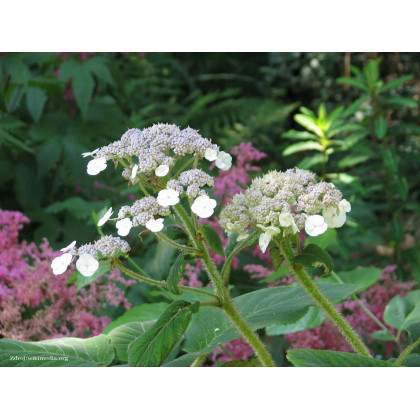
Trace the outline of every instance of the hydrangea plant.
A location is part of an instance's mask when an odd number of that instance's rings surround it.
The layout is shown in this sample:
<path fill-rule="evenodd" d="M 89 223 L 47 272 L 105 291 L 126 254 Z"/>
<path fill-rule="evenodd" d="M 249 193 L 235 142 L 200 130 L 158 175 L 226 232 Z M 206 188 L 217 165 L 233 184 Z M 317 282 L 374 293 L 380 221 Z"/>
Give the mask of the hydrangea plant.
<path fill-rule="evenodd" d="M 122 206 L 115 215 L 111 207 L 98 222 L 98 226 L 115 223 L 115 234 L 103 236 L 97 241 L 77 247 L 75 242 L 62 249 L 62 254 L 52 261 L 51 266 L 55 274 L 62 275 L 73 260 L 82 276 L 95 276 L 104 261 L 109 262 L 130 277 L 168 291 L 166 296 L 174 300 L 153 323 L 138 322 L 122 325 L 109 333 L 90 340 L 107 355 L 100 360 L 87 356 L 90 363 L 106 365 L 117 359 L 132 366 L 199 366 L 205 356 L 222 344 L 243 337 L 256 356 L 250 365 L 275 366 L 273 359 L 256 330 L 274 324 L 289 324 L 301 319 L 315 303 L 339 330 L 359 359 L 368 365 L 376 365 L 368 348 L 334 305 L 355 293 L 359 286 L 348 284 L 320 284 L 314 280 L 313 274 L 324 276 L 332 271 L 333 263 L 327 252 L 312 243 L 301 250 L 299 235 L 303 230 L 310 236 L 318 236 L 330 228 L 340 228 L 344 223 L 351 206 L 334 184 L 318 180 L 310 171 L 294 168 L 283 172 L 273 171 L 254 179 L 244 193 L 236 193 L 222 210 L 219 223 L 229 238 L 225 247 L 217 231 L 206 220 L 213 215 L 217 202 L 210 191 L 215 184 L 208 167 L 214 164 L 222 171 L 229 171 L 232 165 L 232 156 L 191 128 L 181 129 L 175 125 L 157 124 L 144 130 L 130 129 L 118 141 L 83 155 L 91 158 L 87 165 L 88 175 L 97 175 L 112 163 L 130 185 L 139 185 L 139 198 L 130 205 Z M 271 287 L 232 298 L 229 285 L 232 264 L 239 252 L 257 243 L 264 254 L 270 246 L 269 255 L 275 268 L 284 260 L 301 287 L 289 286 Z M 122 238 L 138 225 L 145 229 L 140 234 L 151 234 L 179 251 L 166 280 L 153 279 L 139 267 L 138 273 L 125 266 L 122 259 L 130 253 L 130 244 Z M 185 269 L 191 259 L 197 259 L 204 268 L 212 288 L 185 286 L 180 283 Z M 182 342 L 184 355 L 174 360 L 170 359 L 171 351 Z M 215 261 L 210 250 L 223 258 Z"/>

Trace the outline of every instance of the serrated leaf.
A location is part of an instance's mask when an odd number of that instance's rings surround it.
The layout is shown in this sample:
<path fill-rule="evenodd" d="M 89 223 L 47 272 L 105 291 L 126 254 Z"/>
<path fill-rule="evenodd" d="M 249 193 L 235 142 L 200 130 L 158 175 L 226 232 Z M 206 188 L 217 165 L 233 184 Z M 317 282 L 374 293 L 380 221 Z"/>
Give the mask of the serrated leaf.
<path fill-rule="evenodd" d="M 42 115 L 43 111 L 47 98 L 46 92 L 42 89 L 37 87 L 31 87 L 27 89 L 26 96 L 26 104 L 29 112 L 31 116 L 35 122 L 39 122 Z"/>
<path fill-rule="evenodd" d="M 161 365 L 188 327 L 192 314 L 194 305 L 185 301 L 179 300 L 170 304 L 156 321 L 151 329 L 139 337 L 129 345 L 128 352 L 128 361 L 130 366 L 156 367 Z"/>
<path fill-rule="evenodd" d="M 202 225 L 200 231 L 201 229 L 202 234 L 206 241 L 209 247 L 220 256 L 225 257 L 225 254 L 223 249 L 223 245 L 220 237 L 218 233 L 212 226 L 203 224 L 205 225 Z"/>
<path fill-rule="evenodd" d="M 374 358 L 371 358 L 350 353 L 335 351 L 322 350 L 300 349 L 290 350 L 287 353 L 287 359 L 292 362 L 294 366 L 299 367 L 398 367 L 398 365 Z"/>
<path fill-rule="evenodd" d="M 279 248 L 275 247 L 271 247 L 269 251 L 270 258 L 273 264 L 273 266 L 276 271 L 279 270 L 280 267 L 284 259 L 282 254 Z"/>
<path fill-rule="evenodd" d="M 235 306 L 254 330 L 276 324 L 288 324 L 296 322 L 304 316 L 313 304 L 312 300 L 303 290 L 295 286 L 281 286 L 268 288 L 245 294 L 233 299 Z M 194 315 L 190 326 L 186 334 L 185 344 L 183 344 L 183 350 L 189 352 L 211 352 L 221 344 L 242 337 L 221 309 L 213 307 L 202 307 L 198 314 Z M 338 303 L 354 293 L 357 287 L 352 285 L 320 284 L 319 286 L 324 294 L 334 303 Z"/>
<path fill-rule="evenodd" d="M 128 361 L 128 348 L 130 344 L 147 331 L 152 327 L 156 320 L 151 321 L 135 322 L 131 322 L 117 327 L 110 331 L 107 335 L 110 341 L 115 350 L 116 358 L 121 361 Z"/>
<path fill-rule="evenodd" d="M 387 121 L 385 117 L 380 116 L 380 117 L 375 118 L 374 125 L 375 133 L 378 138 L 378 139 L 382 140 L 385 136 L 386 135 L 388 126 Z"/>
<path fill-rule="evenodd" d="M 185 266 L 187 262 L 185 258 L 187 254 L 185 252 L 181 252 L 176 259 L 172 266 L 171 266 L 169 274 L 166 280 L 166 283 L 168 287 L 169 291 L 180 296 L 182 292 L 179 288 L 179 283 L 182 277 L 184 270 Z"/>
<path fill-rule="evenodd" d="M 223 364 L 222 367 L 262 367 L 262 365 L 258 358 L 255 357 L 248 360 L 234 360 Z"/>
<path fill-rule="evenodd" d="M 51 366 L 73 367 L 86 366 L 106 366 L 110 364 L 115 356 L 114 349 L 106 335 L 101 335 L 87 339 L 73 338 L 63 338 L 53 339 L 36 342 L 22 342 L 17 340 L 5 339 L 0 339 L 0 366 L 38 366 L 42 367 Z"/>
<path fill-rule="evenodd" d="M 283 325 L 276 325 L 276 324 L 266 327 L 266 334 L 269 336 L 274 336 L 288 334 L 305 330 L 314 328 L 320 325 L 325 321 L 326 317 L 319 308 L 314 307 L 310 307 L 308 311 L 301 319 L 294 323 Z"/>
<path fill-rule="evenodd" d="M 313 150 L 322 151 L 322 147 L 318 142 L 312 141 L 305 141 L 307 142 L 303 142 L 295 143 L 287 147 L 283 152 L 283 156 L 288 156 L 298 152 L 309 150 Z"/>
<path fill-rule="evenodd" d="M 159 318 L 160 314 L 168 307 L 168 303 L 162 302 L 155 303 L 145 303 L 139 306 L 133 307 L 127 311 L 121 316 L 114 321 L 113 321 L 103 330 L 103 334 L 107 334 L 116 328 L 122 325 L 134 322 L 154 321 Z"/>
<path fill-rule="evenodd" d="M 314 244 L 309 244 L 304 248 L 300 254 L 294 257 L 293 261 L 295 264 L 299 264 L 305 267 L 310 269 L 317 268 L 323 265 L 323 275 L 327 275 L 333 270 L 334 264 L 332 259 L 330 255 L 324 250 L 320 247 Z"/>

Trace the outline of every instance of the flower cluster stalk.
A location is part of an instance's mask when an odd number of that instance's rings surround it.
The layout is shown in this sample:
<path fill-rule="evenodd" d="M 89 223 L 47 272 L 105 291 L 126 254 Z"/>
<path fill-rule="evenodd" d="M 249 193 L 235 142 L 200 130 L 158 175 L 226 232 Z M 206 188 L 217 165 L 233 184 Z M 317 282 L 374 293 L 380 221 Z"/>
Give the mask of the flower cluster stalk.
<path fill-rule="evenodd" d="M 303 267 L 295 265 L 293 262 L 294 254 L 289 239 L 286 237 L 275 240 L 280 249 L 291 271 L 297 278 L 301 287 L 315 302 L 318 306 L 331 320 L 336 326 L 354 350 L 361 355 L 371 357 L 370 351 L 362 341 L 358 335 L 334 306 L 324 295 Z"/>

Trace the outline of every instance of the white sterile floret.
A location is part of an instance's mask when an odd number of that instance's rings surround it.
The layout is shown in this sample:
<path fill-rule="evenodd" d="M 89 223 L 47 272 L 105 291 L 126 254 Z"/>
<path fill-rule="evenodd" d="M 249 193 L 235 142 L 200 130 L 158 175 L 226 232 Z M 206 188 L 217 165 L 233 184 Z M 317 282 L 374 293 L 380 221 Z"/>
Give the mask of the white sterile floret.
<path fill-rule="evenodd" d="M 224 170 L 228 170 L 231 168 L 232 164 L 232 156 L 228 153 L 221 151 L 223 152 L 219 152 L 216 159 L 216 165 L 219 169 Z"/>
<path fill-rule="evenodd" d="M 351 206 L 350 202 L 345 199 L 342 199 L 339 204 L 339 208 L 341 212 L 350 212 L 351 210 Z"/>
<path fill-rule="evenodd" d="M 59 251 L 63 252 L 66 252 L 74 248 L 76 244 L 76 241 L 73 241 L 73 242 L 69 244 L 69 245 Z"/>
<path fill-rule="evenodd" d="M 279 216 L 279 222 L 280 226 L 285 227 L 291 227 L 292 229 L 293 234 L 299 232 L 299 230 L 297 226 L 291 213 L 285 212 L 286 213 L 281 213 Z"/>
<path fill-rule="evenodd" d="M 90 175 L 96 175 L 100 173 L 101 171 L 105 170 L 107 166 L 106 159 L 107 158 L 102 157 L 101 158 L 97 158 L 90 161 L 89 162 L 87 166 L 87 173 Z"/>
<path fill-rule="evenodd" d="M 55 275 L 59 275 L 64 273 L 67 269 L 71 262 L 73 257 L 70 253 L 66 253 L 62 255 L 53 259 L 51 266 L 52 270 Z"/>
<path fill-rule="evenodd" d="M 198 197 L 194 200 L 194 201 L 191 207 L 191 210 L 197 215 L 202 218 L 207 218 L 211 216 L 214 212 L 214 208 L 215 208 L 217 204 L 216 200 L 212 199 L 210 199 L 207 195 L 203 195 Z"/>
<path fill-rule="evenodd" d="M 167 175 L 169 171 L 169 166 L 165 164 L 158 166 L 155 171 L 156 176 L 161 177 L 163 177 Z"/>
<path fill-rule="evenodd" d="M 86 152 L 82 153 L 82 157 L 87 157 L 92 156 L 100 149 L 95 149 L 94 151 L 90 152 Z"/>
<path fill-rule="evenodd" d="M 164 189 L 166 190 L 162 190 L 158 193 L 157 200 L 158 204 L 164 207 L 167 207 L 171 205 L 175 205 L 180 202 L 179 197 L 179 192 L 173 189 Z"/>
<path fill-rule="evenodd" d="M 274 226 L 265 226 L 261 224 L 257 224 L 256 226 L 263 230 L 266 233 L 270 234 L 270 236 L 274 236 L 280 233 L 280 229 Z"/>
<path fill-rule="evenodd" d="M 105 224 L 109 219 L 113 213 L 112 208 L 113 207 L 111 207 L 98 222 L 98 226 L 101 226 Z"/>
<path fill-rule="evenodd" d="M 338 203 L 338 209 L 335 207 L 328 207 L 323 210 L 323 216 L 329 227 L 334 228 L 338 228 L 343 226 L 346 220 L 346 213 L 351 211 L 351 204 L 347 200 L 343 199 Z"/>
<path fill-rule="evenodd" d="M 328 228 L 328 226 L 324 219 L 325 218 L 320 215 L 311 215 L 306 219 L 305 224 L 305 230 L 308 235 L 313 236 L 317 236 L 324 233 Z"/>
<path fill-rule="evenodd" d="M 209 161 L 213 161 L 217 159 L 218 155 L 218 151 L 217 149 L 207 148 L 203 157 Z"/>
<path fill-rule="evenodd" d="M 164 226 L 163 225 L 164 219 L 162 218 L 158 218 L 160 219 L 150 219 L 146 224 L 146 228 L 153 232 L 158 232 L 162 230 Z"/>
<path fill-rule="evenodd" d="M 272 234 L 271 236 L 270 233 L 266 232 L 264 233 L 262 233 L 259 238 L 259 245 L 262 252 L 265 253 L 270 242 L 272 238 Z"/>
<path fill-rule="evenodd" d="M 243 233 L 241 233 L 237 238 L 237 242 L 239 242 L 247 238 L 248 238 L 249 234 L 250 233 L 245 232 Z"/>
<path fill-rule="evenodd" d="M 118 220 L 116 223 L 116 227 L 118 230 L 118 235 L 123 236 L 127 236 L 129 233 L 131 229 L 133 224 L 131 220 L 128 218 L 123 218 L 125 219 Z"/>
<path fill-rule="evenodd" d="M 88 253 L 85 253 L 81 255 L 80 256 L 76 263 L 76 267 L 77 269 L 83 276 L 88 277 L 92 275 L 96 272 L 99 267 L 99 262 L 92 255 Z"/>
<path fill-rule="evenodd" d="M 133 170 L 132 168 L 131 179 L 134 180 L 137 174 L 138 170 L 138 165 L 134 165 Z"/>

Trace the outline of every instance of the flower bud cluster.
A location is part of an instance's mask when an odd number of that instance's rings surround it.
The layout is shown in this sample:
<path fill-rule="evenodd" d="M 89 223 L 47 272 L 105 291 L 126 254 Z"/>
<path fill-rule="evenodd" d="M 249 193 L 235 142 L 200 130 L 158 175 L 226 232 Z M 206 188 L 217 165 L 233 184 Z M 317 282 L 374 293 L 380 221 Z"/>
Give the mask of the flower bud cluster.
<path fill-rule="evenodd" d="M 140 199 L 134 202 L 132 206 L 123 206 L 120 210 L 118 214 L 118 218 L 122 219 L 126 218 L 130 216 L 132 217 L 133 226 L 138 226 L 140 225 L 145 226 L 148 221 L 154 218 L 155 215 L 167 216 L 171 213 L 168 207 L 164 207 L 160 205 L 155 197 L 149 196 Z"/>
<path fill-rule="evenodd" d="M 236 231 L 242 235 L 248 227 L 253 226 L 261 230 L 260 243 L 261 248 L 264 252 L 273 237 L 281 233 L 285 236 L 294 234 L 305 228 L 306 233 L 312 236 L 316 236 L 325 232 L 328 227 L 341 227 L 346 219 L 346 213 L 351 210 L 350 202 L 342 199 L 342 193 L 331 183 L 316 181 L 314 174 L 308 171 L 295 168 L 282 172 L 272 171 L 260 178 L 256 178 L 244 194 L 238 194 L 233 197 L 232 202 L 223 209 L 220 216 L 220 224 L 229 235 Z M 317 213 L 322 212 L 322 216 Z"/>

